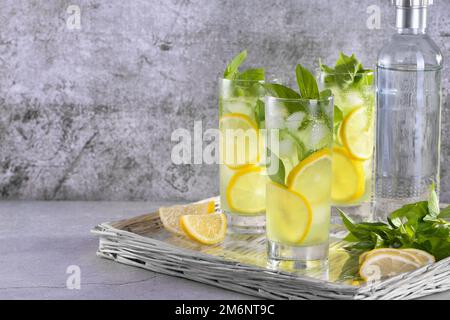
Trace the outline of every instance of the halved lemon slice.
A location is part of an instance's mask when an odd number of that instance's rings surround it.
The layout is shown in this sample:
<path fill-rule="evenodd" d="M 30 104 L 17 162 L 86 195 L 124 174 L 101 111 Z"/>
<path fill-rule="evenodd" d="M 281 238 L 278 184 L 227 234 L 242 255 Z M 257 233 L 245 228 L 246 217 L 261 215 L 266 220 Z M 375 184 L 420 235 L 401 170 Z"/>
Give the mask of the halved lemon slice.
<path fill-rule="evenodd" d="M 225 215 L 221 213 L 216 214 L 198 215 L 185 215 L 180 218 L 180 222 L 181 228 L 186 234 L 190 238 L 199 242 L 203 244 L 215 244 L 221 242 L 225 238 L 227 227 L 227 221 Z"/>
<path fill-rule="evenodd" d="M 352 159 L 348 152 L 343 148 L 335 147 L 333 150 L 332 171 L 333 169 L 332 190 L 332 201 L 338 203 L 354 201 L 361 197 L 365 191 L 365 179 L 364 170 L 361 162 L 356 160 Z"/>
<path fill-rule="evenodd" d="M 229 207 L 232 211 L 241 213 L 254 214 L 262 212 L 265 210 L 265 187 L 266 177 L 263 173 L 263 169 L 259 167 L 253 166 L 248 168 L 245 168 L 237 172 L 231 177 L 226 190 L 226 197 Z"/>
<path fill-rule="evenodd" d="M 422 265 L 425 265 L 433 263 L 436 261 L 434 256 L 425 251 L 417 249 L 409 248 L 405 249 L 402 249 L 402 251 L 413 255 L 420 261 Z"/>
<path fill-rule="evenodd" d="M 179 205 L 168 207 L 163 207 L 159 209 L 159 215 L 164 227 L 169 231 L 178 234 L 184 234 L 181 229 L 179 221 L 181 216 L 186 215 L 199 215 L 211 213 L 215 211 L 215 204 L 213 200 L 208 202 L 200 203 L 185 205 Z"/>
<path fill-rule="evenodd" d="M 330 149 L 323 149 L 314 153 L 299 163 L 289 174 L 287 180 L 288 188 L 297 192 L 306 197 L 311 205 L 319 204 L 330 201 L 332 170 L 332 161 Z"/>
<path fill-rule="evenodd" d="M 311 227 L 312 219 L 312 212 L 311 207 L 305 197 L 294 191 L 290 190 L 283 186 L 272 182 L 268 182 L 267 187 L 268 199 L 266 213 L 266 226 L 269 239 L 276 241 L 294 244 L 301 244 L 307 236 Z"/>
<path fill-rule="evenodd" d="M 365 261 L 367 257 L 371 256 L 372 254 L 387 253 L 393 253 L 403 257 L 412 261 L 420 265 L 422 264 L 422 261 L 417 257 L 413 254 L 409 253 L 406 251 L 402 249 L 386 248 L 378 248 L 380 249 L 375 249 L 368 251 L 364 252 L 359 258 L 359 263 L 360 265 Z"/>
<path fill-rule="evenodd" d="M 233 169 L 238 169 L 258 163 L 259 159 L 259 154 L 258 150 L 259 146 L 259 142 L 258 129 L 254 121 L 246 115 L 236 113 L 232 113 L 220 117 L 219 126 L 221 132 L 220 153 L 221 164 L 222 163 Z"/>
<path fill-rule="evenodd" d="M 359 107 L 349 113 L 343 122 L 340 129 L 341 139 L 344 145 L 348 150 L 352 157 L 358 160 L 365 160 L 370 159 L 373 153 L 374 145 L 374 127 L 372 118 L 369 114 L 369 111 L 364 107 Z"/>
<path fill-rule="evenodd" d="M 360 277 L 366 281 L 376 281 L 385 278 L 394 276 L 403 273 L 412 271 L 417 269 L 422 266 L 418 263 L 413 261 L 400 252 L 380 252 L 368 255 L 360 267 L 359 271 Z"/>

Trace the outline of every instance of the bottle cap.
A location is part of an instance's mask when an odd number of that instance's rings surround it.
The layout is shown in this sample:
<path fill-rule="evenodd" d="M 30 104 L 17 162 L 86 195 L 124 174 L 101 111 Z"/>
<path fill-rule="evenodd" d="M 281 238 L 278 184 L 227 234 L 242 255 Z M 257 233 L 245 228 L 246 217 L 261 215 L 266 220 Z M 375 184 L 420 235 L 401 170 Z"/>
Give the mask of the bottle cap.
<path fill-rule="evenodd" d="M 427 7 L 431 5 L 433 5 L 433 0 L 391 0 L 391 4 L 392 4 L 399 8 L 420 8 Z"/>
<path fill-rule="evenodd" d="M 396 16 L 396 27 L 399 29 L 408 29 L 425 30 L 427 23 L 427 8 L 433 4 L 434 0 L 391 0 L 391 3 L 396 6 L 397 15 Z"/>

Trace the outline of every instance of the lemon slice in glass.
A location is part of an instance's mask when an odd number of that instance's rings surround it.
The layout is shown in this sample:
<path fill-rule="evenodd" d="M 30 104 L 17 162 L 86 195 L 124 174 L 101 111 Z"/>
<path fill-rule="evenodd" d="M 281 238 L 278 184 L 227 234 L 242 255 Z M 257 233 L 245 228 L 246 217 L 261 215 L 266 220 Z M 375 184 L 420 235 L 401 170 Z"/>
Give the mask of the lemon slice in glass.
<path fill-rule="evenodd" d="M 312 212 L 311 207 L 305 197 L 294 191 L 290 190 L 283 186 L 269 181 L 267 184 L 268 199 L 267 204 L 267 214 L 266 219 L 268 238 L 279 242 L 293 244 L 301 244 L 307 236 L 311 227 L 312 219 Z"/>
<path fill-rule="evenodd" d="M 364 194 L 365 190 L 365 179 L 364 170 L 361 162 L 353 159 L 345 149 L 337 147 L 333 148 L 333 161 L 332 168 L 333 172 L 332 187 L 332 198 L 333 202 L 347 202 L 356 200 Z"/>
<path fill-rule="evenodd" d="M 236 172 L 230 179 L 229 183 L 226 190 L 226 197 L 229 208 L 233 211 L 238 213 L 255 214 L 263 212 L 265 209 L 265 187 L 266 177 L 263 173 L 263 169 L 259 167 L 254 166 L 246 168 Z"/>
<path fill-rule="evenodd" d="M 220 118 L 219 125 L 221 133 L 220 154 L 220 159 L 222 163 L 233 169 L 240 169 L 258 163 L 259 159 L 259 155 L 258 150 L 259 144 L 258 129 L 254 121 L 246 115 L 235 113 L 231 113 L 225 115 Z"/>
<path fill-rule="evenodd" d="M 308 200 L 311 205 L 319 204 L 330 201 L 330 197 L 332 174 L 332 161 L 330 149 L 323 149 L 314 153 L 299 163 L 289 174 L 287 180 L 288 188 L 297 192 L 304 196 Z"/>
<path fill-rule="evenodd" d="M 349 152 L 352 157 L 358 160 L 366 160 L 370 159 L 373 153 L 374 145 L 374 130 L 372 122 L 372 118 L 369 114 L 369 111 L 364 107 L 359 107 L 348 114 L 341 125 L 340 132 L 342 142 Z"/>

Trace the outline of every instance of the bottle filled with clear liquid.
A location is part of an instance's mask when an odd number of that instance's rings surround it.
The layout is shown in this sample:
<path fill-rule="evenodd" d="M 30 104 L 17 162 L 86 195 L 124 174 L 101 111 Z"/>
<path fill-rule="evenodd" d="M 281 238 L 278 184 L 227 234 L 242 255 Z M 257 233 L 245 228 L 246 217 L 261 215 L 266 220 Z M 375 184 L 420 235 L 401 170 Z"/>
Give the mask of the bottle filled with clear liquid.
<path fill-rule="evenodd" d="M 430 185 L 434 184 L 439 191 L 440 138 L 441 116 L 441 75 L 443 60 L 440 50 L 426 32 L 427 11 L 433 0 L 391 0 L 397 11 L 396 26 L 397 32 L 379 54 L 377 65 L 377 135 L 375 175 L 376 179 L 374 209 L 376 220 L 385 220 L 389 213 L 403 205 L 427 199 Z"/>

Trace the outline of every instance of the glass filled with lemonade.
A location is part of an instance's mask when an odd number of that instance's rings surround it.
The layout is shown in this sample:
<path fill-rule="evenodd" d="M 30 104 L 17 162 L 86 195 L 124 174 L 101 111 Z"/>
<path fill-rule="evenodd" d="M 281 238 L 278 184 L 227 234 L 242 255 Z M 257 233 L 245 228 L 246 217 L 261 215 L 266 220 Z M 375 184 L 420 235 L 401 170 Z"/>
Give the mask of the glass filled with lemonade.
<path fill-rule="evenodd" d="M 328 255 L 328 246 L 331 206 L 333 123 L 333 97 L 329 96 L 317 99 L 293 99 L 279 98 L 268 96 L 265 101 L 266 109 L 267 148 L 268 158 L 266 189 L 266 225 L 268 245 L 268 257 L 272 260 L 312 261 L 326 262 Z"/>
<path fill-rule="evenodd" d="M 333 178 L 332 199 L 333 207 L 342 209 L 356 221 L 372 221 L 372 210 L 371 206 L 374 184 L 373 178 L 374 170 L 374 162 L 373 157 L 375 146 L 375 106 L 374 75 L 372 70 L 363 69 L 361 65 L 354 56 L 346 56 L 341 53 L 335 68 L 330 68 L 322 65 L 319 80 L 322 89 L 330 89 L 334 96 L 335 109 L 333 129 L 334 133 L 333 156 Z"/>
<path fill-rule="evenodd" d="M 260 132 L 264 127 L 264 109 L 262 81 L 235 79 L 220 79 L 219 110 L 220 145 L 220 197 L 221 209 L 227 216 L 228 230 L 237 233 L 263 233 L 265 229 L 265 167 L 261 165 L 264 150 L 263 139 Z"/>

